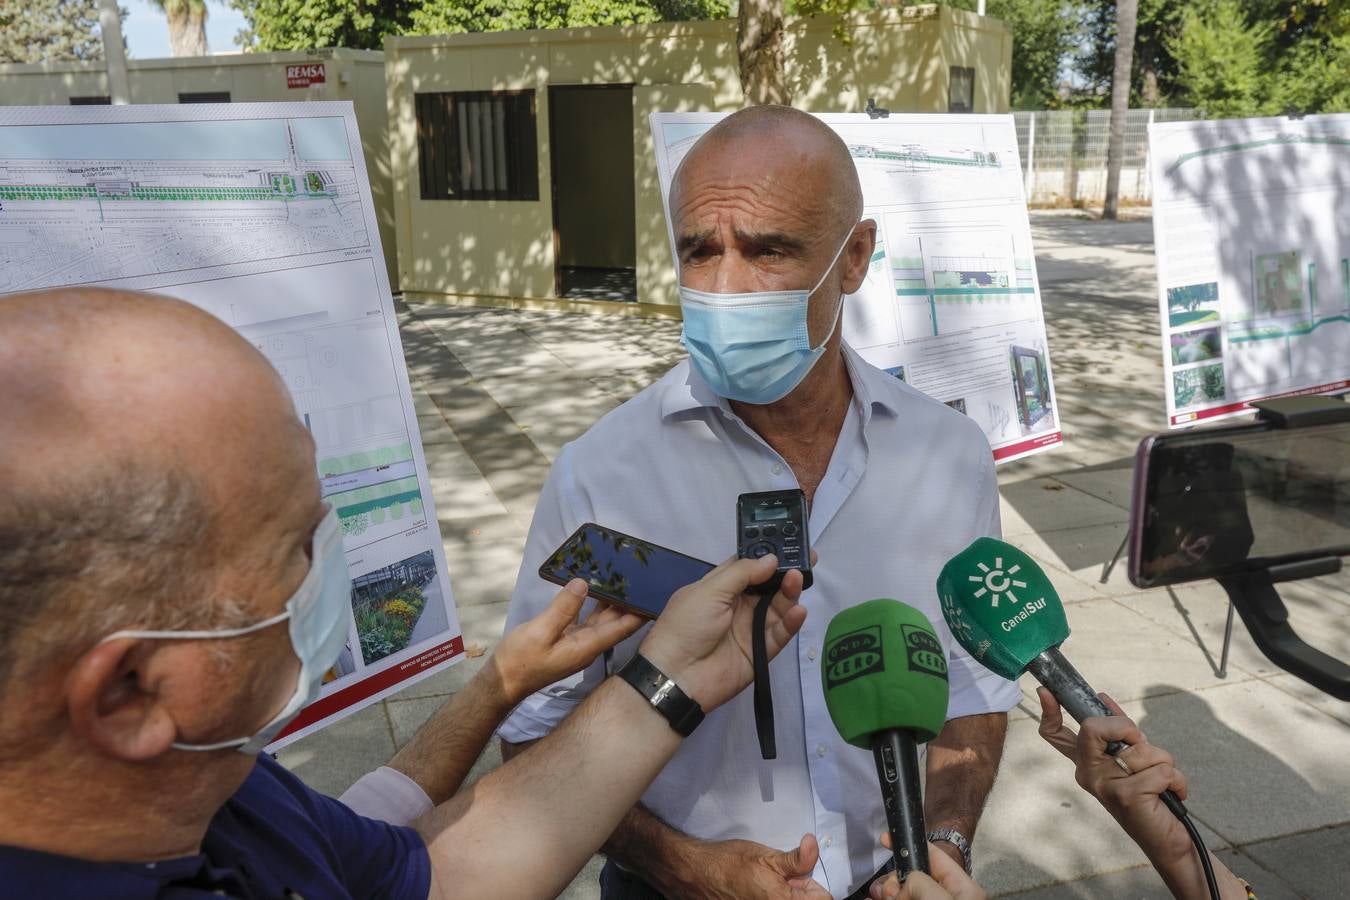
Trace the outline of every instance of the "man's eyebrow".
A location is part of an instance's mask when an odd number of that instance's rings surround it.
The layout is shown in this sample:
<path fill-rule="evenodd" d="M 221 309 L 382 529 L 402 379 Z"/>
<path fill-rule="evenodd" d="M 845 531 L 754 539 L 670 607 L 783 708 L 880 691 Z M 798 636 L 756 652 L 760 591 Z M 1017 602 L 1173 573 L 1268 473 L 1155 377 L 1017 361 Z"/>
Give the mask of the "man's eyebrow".
<path fill-rule="evenodd" d="M 734 228 L 734 235 L 738 242 L 761 247 L 774 247 L 793 252 L 802 253 L 808 249 L 805 241 L 780 232 L 757 232 Z"/>
<path fill-rule="evenodd" d="M 680 235 L 677 241 L 677 252 L 682 253 L 702 244 L 715 234 L 715 228 L 710 227 L 696 232 L 685 232 Z"/>

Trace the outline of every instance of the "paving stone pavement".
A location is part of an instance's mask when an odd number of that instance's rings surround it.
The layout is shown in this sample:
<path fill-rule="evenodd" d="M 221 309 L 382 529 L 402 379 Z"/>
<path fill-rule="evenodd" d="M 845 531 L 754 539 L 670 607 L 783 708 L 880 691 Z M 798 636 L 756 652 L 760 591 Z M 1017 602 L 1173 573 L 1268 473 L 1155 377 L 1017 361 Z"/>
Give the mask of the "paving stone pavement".
<path fill-rule="evenodd" d="M 1215 584 L 1140 592 L 1118 566 L 1104 585 L 1097 576 L 1126 531 L 1133 452 L 1141 436 L 1165 426 L 1151 223 L 1146 219 L 1109 223 L 1060 214 L 1033 214 L 1032 224 L 1065 447 L 999 468 L 1005 536 L 1043 564 L 1064 596 L 1073 633 L 1064 649 L 1090 682 L 1113 695 L 1157 743 L 1173 752 L 1191 784 L 1190 808 L 1211 847 L 1267 897 L 1341 898 L 1350 894 L 1350 705 L 1327 697 L 1267 663 L 1238 623 L 1226 679 L 1216 675 L 1227 606 Z M 676 320 L 416 304 L 400 308 L 404 342 L 453 588 L 467 642 L 489 648 L 499 639 L 531 512 L 550 462 L 561 447 L 681 359 Z M 976 876 L 991 895 L 1045 900 L 1168 896 L 1142 856 L 1073 780 L 1070 767 L 1038 739 L 1034 686 L 1023 683 L 1024 702 L 1013 712 L 1003 766 L 976 840 Z M 386 760 L 449 695 L 463 686 L 484 661 L 471 658 L 280 752 L 280 759 L 316 788 L 335 793 Z M 1295 627 L 1332 654 L 1350 659 L 1350 579 L 1343 575 L 1285 587 Z M 562 896 L 574 900 L 597 898 L 595 860 Z M 494 746 L 479 761 L 474 778 L 501 764 Z"/>

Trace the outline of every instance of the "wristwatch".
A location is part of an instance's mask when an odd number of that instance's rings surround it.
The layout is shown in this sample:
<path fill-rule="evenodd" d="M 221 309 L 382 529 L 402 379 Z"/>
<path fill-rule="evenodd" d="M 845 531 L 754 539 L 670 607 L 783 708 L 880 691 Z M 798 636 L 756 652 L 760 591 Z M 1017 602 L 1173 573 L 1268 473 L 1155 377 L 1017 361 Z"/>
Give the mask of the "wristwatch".
<path fill-rule="evenodd" d="M 704 712 L 697 702 L 684 693 L 677 684 L 639 652 L 633 656 L 617 673 L 618 677 L 632 686 L 647 699 L 651 706 L 664 716 L 675 731 L 683 737 L 689 736 L 705 716 Z"/>
<path fill-rule="evenodd" d="M 952 827 L 942 827 L 928 833 L 926 838 L 930 842 L 937 842 L 941 841 L 949 843 L 956 847 L 961 854 L 966 875 L 972 875 L 972 853 L 970 843 L 966 837 Z"/>

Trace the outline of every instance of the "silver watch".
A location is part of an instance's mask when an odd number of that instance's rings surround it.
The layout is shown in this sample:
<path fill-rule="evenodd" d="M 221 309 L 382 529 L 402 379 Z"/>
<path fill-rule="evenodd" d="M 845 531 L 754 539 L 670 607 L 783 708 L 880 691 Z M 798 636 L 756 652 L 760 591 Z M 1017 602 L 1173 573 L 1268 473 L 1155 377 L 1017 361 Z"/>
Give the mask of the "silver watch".
<path fill-rule="evenodd" d="M 949 843 L 956 847 L 961 853 L 965 871 L 967 875 L 972 875 L 972 853 L 969 840 L 959 832 L 950 827 L 942 827 L 927 833 L 927 840 L 931 842 L 937 842 L 941 841 Z"/>

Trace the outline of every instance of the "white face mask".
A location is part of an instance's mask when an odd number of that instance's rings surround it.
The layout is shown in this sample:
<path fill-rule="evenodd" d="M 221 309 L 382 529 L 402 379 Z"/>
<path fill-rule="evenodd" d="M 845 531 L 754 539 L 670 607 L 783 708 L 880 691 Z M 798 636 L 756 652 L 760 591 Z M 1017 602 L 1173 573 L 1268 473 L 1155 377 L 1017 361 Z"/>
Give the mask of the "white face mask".
<path fill-rule="evenodd" d="M 210 751 L 231 748 L 250 756 L 258 755 L 300 711 L 317 697 L 324 675 L 337 659 L 348 635 L 347 611 L 350 601 L 351 581 L 343 550 L 341 530 L 336 510 L 330 505 L 313 538 L 310 569 L 297 591 L 286 603 L 284 612 L 248 626 L 231 629 L 184 631 L 122 630 L 103 638 L 103 642 L 121 638 L 178 640 L 189 639 L 215 640 L 232 638 L 252 633 L 290 619 L 289 632 L 293 651 L 301 663 L 295 690 L 281 711 L 251 736 L 210 744 L 172 743 L 174 749 L 193 751 Z"/>

